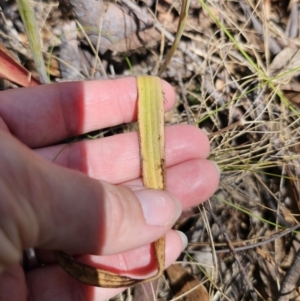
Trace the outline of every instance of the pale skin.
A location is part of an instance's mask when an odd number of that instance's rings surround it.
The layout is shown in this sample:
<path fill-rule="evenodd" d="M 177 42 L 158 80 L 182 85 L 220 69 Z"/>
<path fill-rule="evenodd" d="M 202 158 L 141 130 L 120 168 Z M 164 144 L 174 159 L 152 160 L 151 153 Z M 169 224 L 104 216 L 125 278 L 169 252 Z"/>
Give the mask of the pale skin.
<path fill-rule="evenodd" d="M 140 175 L 140 159 L 137 133 L 127 133 L 96 140 L 87 140 L 64 147 L 63 140 L 84 133 L 136 120 L 136 106 L 137 96 L 136 79 L 132 77 L 118 80 L 66 83 L 0 92 L 0 250 L 0 300 L 74 301 L 78 300 L 97 301 L 105 300 L 119 293 L 122 289 L 111 289 L 87 286 L 68 276 L 56 262 L 50 250 L 58 249 L 74 254 L 95 254 L 82 256 L 77 259 L 94 266 L 144 279 L 155 272 L 155 262 L 150 243 L 166 234 L 166 266 L 170 265 L 179 255 L 183 247 L 183 242 L 178 233 L 170 229 L 181 212 L 208 199 L 218 186 L 219 174 L 214 164 L 206 159 L 209 154 L 209 143 L 205 134 L 197 128 L 185 124 L 166 127 L 167 192 L 143 190 Z M 37 248 L 38 259 L 46 265 L 25 273 L 19 263 L 22 256 L 22 249 Z M 166 111 L 174 105 L 175 95 L 170 85 L 163 81 Z M 62 149 L 55 162 L 51 162 Z M 150 202 L 154 199 L 163 202 Z"/>

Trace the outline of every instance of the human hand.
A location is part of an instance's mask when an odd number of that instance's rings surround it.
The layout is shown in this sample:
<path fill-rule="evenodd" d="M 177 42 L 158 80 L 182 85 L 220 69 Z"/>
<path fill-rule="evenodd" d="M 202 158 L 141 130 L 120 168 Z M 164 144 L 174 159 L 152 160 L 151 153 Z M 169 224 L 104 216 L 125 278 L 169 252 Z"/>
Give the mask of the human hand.
<path fill-rule="evenodd" d="M 155 271 L 155 261 L 150 243 L 166 233 L 166 265 L 170 265 L 178 256 L 185 245 L 179 233 L 170 229 L 183 209 L 194 206 L 210 197 L 217 187 L 219 175 L 213 163 L 205 159 L 209 153 L 209 144 L 206 135 L 195 127 L 184 125 L 166 126 L 166 148 L 167 188 L 168 192 L 143 189 L 140 172 L 140 159 L 137 133 L 127 133 L 96 140 L 87 140 L 66 145 L 60 142 L 68 138 L 92 131 L 136 120 L 136 110 L 137 90 L 135 77 L 112 80 L 55 84 L 23 89 L 9 90 L 0 93 L 0 247 L 0 300 L 37 300 L 41 301 L 70 300 L 106 300 L 123 290 L 87 286 L 70 277 L 56 262 L 50 250 L 63 250 L 72 254 L 95 254 L 77 257 L 80 261 L 101 268 L 135 277 L 145 278 Z M 22 250 L 32 247 L 37 248 L 38 259 L 43 265 L 24 273 L 22 266 L 18 263 L 22 256 Z M 163 89 L 166 97 L 165 110 L 171 109 L 175 98 L 173 89 L 163 81 Z"/>

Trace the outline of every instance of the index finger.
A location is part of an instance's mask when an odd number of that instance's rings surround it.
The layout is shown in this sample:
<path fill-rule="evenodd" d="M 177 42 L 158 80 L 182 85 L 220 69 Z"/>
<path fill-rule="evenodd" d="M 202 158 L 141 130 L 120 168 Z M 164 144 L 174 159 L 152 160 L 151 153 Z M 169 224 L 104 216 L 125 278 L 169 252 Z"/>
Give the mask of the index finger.
<path fill-rule="evenodd" d="M 70 82 L 9 90 L 0 93 L 0 115 L 13 135 L 32 148 L 40 147 L 52 144 L 73 136 L 75 136 L 95 130 L 135 121 L 137 110 L 136 106 L 137 98 L 136 77 L 129 77 L 110 80 L 91 81 L 79 82 Z M 163 89 L 166 98 L 165 107 L 166 110 L 170 109 L 174 102 L 175 96 L 173 89 L 167 82 L 162 81 Z"/>

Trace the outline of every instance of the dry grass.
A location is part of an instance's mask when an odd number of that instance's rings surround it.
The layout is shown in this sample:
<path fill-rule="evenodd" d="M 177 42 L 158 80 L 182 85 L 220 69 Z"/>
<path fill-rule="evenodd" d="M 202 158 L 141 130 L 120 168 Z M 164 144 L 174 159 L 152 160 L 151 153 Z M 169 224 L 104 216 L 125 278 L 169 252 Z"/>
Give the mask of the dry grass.
<path fill-rule="evenodd" d="M 299 233 L 286 231 L 282 237 L 273 240 L 283 229 L 289 229 L 298 223 L 300 206 L 299 191 L 299 95 L 300 90 L 299 81 L 300 60 L 299 51 L 299 4 L 294 1 L 249 0 L 233 1 L 192 0 L 189 17 L 180 46 L 162 77 L 168 80 L 178 92 L 177 106 L 167 117 L 168 123 L 186 123 L 188 119 L 206 132 L 210 137 L 212 149 L 210 158 L 218 163 L 222 171 L 220 188 L 209 201 L 212 212 L 202 206 L 195 208 L 192 215 L 179 222 L 177 227 L 187 233 L 190 243 L 185 254 L 180 258 L 181 264 L 201 282 L 213 300 L 300 300 L 298 284 L 299 266 L 294 280 L 287 279 L 292 288 L 286 299 L 279 299 L 279 293 L 284 287 L 285 275 L 289 275 L 299 250 Z M 39 12 L 39 23 L 42 28 L 43 45 L 53 81 L 99 77 L 138 74 L 148 74 L 157 70 L 170 43 L 178 17 L 179 2 L 167 0 L 149 6 L 163 36 L 153 43 L 152 39 L 147 39 L 144 46 L 121 53 L 110 51 L 95 56 L 100 45 L 91 39 L 87 44 L 84 25 L 81 30 L 75 29 L 75 23 L 68 23 L 54 3 L 35 4 L 35 10 Z M 5 4 L 4 13 L 2 39 L 5 44 L 14 50 L 28 68 L 32 69 L 29 50 L 24 45 L 24 34 L 13 5 Z M 168 278 L 159 282 L 157 297 L 148 286 L 143 290 L 136 288 L 119 297 L 136 300 L 172 300 L 176 294 L 169 286 Z M 74 59 L 64 63 L 63 48 L 74 49 Z M 236 253 L 229 252 L 224 233 L 228 236 L 231 245 L 237 249 Z M 143 17 L 152 15 L 145 10 Z M 192 300 L 192 293 L 184 298 Z M 242 274 L 238 261 L 244 269 Z M 113 47 L 122 47 L 124 43 Z"/>

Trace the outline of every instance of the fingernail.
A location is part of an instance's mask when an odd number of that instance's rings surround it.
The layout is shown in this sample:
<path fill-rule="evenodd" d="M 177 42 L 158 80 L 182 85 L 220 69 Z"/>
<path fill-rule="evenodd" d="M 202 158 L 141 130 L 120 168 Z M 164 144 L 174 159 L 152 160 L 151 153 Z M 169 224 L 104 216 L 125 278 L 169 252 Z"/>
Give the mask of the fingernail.
<path fill-rule="evenodd" d="M 179 235 L 182 241 L 182 250 L 183 250 L 187 247 L 188 241 L 187 237 L 183 232 L 176 230 L 176 231 Z"/>
<path fill-rule="evenodd" d="M 182 210 L 181 211 L 181 206 L 178 200 L 173 196 L 169 193 L 165 191 L 145 189 L 144 190 L 134 191 L 141 205 L 145 220 L 148 225 L 155 225 L 160 226 L 169 225 L 173 225 L 180 215 Z"/>
<path fill-rule="evenodd" d="M 218 172 L 218 173 L 220 177 L 221 171 L 217 163 L 213 161 L 211 161 L 214 165 L 215 167 Z"/>

